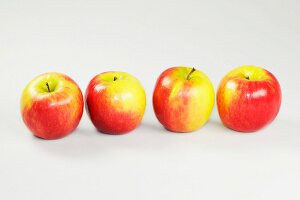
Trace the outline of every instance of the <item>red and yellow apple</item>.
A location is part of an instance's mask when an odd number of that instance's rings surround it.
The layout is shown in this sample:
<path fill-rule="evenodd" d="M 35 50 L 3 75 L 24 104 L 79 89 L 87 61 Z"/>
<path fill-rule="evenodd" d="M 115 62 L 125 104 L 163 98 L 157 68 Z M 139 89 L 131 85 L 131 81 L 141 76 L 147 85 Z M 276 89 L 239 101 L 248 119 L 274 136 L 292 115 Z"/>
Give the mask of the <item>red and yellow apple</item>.
<path fill-rule="evenodd" d="M 35 136 L 45 139 L 56 139 L 61 138 L 72 132 L 78 125 L 82 116 L 83 110 L 83 97 L 80 89 L 76 83 L 71 78 L 64 74 L 52 72 L 53 73 L 46 73 L 38 76 L 29 82 L 23 91 L 21 98 L 21 112 L 24 123 Z"/>
<path fill-rule="evenodd" d="M 231 71 L 222 79 L 217 92 L 217 103 L 219 115 L 224 125 L 229 128 L 241 132 L 253 132 L 262 128 L 274 120 L 279 111 L 281 103 L 281 91 L 279 83 L 273 74 L 265 69 L 253 66 L 241 66 Z"/>
<path fill-rule="evenodd" d="M 123 134 L 129 132 L 137 127 L 140 123 L 143 117 L 145 111 L 146 101 L 145 91 L 139 81 L 133 76 L 125 72 L 121 72 L 109 71 L 111 72 L 106 72 L 96 75 L 90 82 L 86 90 L 86 104 L 87 112 L 92 122 L 98 131 L 109 134 Z"/>
<path fill-rule="evenodd" d="M 175 132 L 190 132 L 199 128 L 205 124 L 209 118 L 214 105 L 214 91 L 212 83 L 206 75 L 202 72 L 193 68 L 187 67 L 173 67 L 164 71 L 159 77 L 156 83 L 153 95 L 153 106 L 155 114 L 160 123 L 168 130 Z"/>

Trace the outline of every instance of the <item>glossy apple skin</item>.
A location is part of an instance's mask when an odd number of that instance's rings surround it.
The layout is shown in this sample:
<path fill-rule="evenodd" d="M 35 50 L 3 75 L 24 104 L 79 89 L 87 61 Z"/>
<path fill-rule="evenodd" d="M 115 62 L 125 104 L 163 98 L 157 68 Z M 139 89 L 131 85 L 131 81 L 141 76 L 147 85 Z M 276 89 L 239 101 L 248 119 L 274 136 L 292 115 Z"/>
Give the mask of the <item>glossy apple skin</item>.
<path fill-rule="evenodd" d="M 262 68 L 253 66 L 243 66 L 235 69 L 230 72 L 222 79 L 217 92 L 217 104 L 220 117 L 225 126 L 236 131 L 243 132 L 253 132 L 262 128 L 273 121 L 277 115 L 279 111 L 281 103 L 281 90 L 279 82 L 272 73 Z M 249 80 L 245 78 L 249 76 Z"/>
<path fill-rule="evenodd" d="M 117 135 L 127 133 L 135 129 L 141 122 L 145 111 L 146 101 L 145 91 L 139 81 L 131 75 L 125 72 L 108 71 L 97 75 L 90 81 L 86 91 L 85 100 L 86 98 L 86 109 L 89 117 L 97 130 L 103 133 L 112 134 Z M 116 80 L 114 81 L 115 76 Z"/>
<path fill-rule="evenodd" d="M 192 68 L 178 66 L 180 67 L 173 67 L 166 70 L 160 75 L 156 83 L 153 94 L 153 108 L 156 116 L 160 123 L 169 131 L 181 133 L 195 131 L 205 124 L 209 118 L 214 105 L 214 91 L 212 83 L 204 73 L 198 70 L 194 71 L 191 75 L 189 80 L 187 80 L 187 75 L 191 72 Z"/>
<path fill-rule="evenodd" d="M 80 89 L 76 83 L 68 76 L 60 73 L 52 72 L 50 73 L 46 73 L 39 76 L 30 81 L 23 91 L 21 99 L 21 112 L 24 123 L 35 136 L 45 139 L 56 139 L 61 138 L 71 133 L 78 125 L 82 116 L 83 110 L 83 97 Z M 53 91 L 49 92 L 45 84 L 47 82 Z"/>

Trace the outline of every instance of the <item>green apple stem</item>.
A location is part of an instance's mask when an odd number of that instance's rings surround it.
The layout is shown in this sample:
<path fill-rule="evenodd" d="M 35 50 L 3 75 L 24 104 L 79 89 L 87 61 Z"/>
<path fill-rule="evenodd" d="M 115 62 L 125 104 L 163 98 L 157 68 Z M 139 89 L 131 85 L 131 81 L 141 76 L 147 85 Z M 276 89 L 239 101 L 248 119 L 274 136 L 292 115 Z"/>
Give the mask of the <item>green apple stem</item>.
<path fill-rule="evenodd" d="M 116 81 L 117 79 L 117 77 L 115 75 L 113 80 Z"/>
<path fill-rule="evenodd" d="M 49 93 L 50 91 L 51 93 L 50 88 L 48 82 L 46 82 L 46 85 Z"/>
<path fill-rule="evenodd" d="M 186 79 L 189 80 L 191 75 L 194 71 L 195 71 L 197 70 L 193 67 L 189 74 L 188 74 Z"/>

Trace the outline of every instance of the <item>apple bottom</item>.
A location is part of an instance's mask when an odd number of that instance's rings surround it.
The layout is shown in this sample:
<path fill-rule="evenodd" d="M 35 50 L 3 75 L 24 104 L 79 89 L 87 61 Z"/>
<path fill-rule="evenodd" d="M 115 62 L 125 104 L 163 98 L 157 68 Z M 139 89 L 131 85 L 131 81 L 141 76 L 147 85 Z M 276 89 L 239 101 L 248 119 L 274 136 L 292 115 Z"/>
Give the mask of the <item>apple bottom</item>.
<path fill-rule="evenodd" d="M 196 130 L 200 127 L 203 126 L 204 122 L 199 123 L 200 120 L 196 122 L 193 120 L 192 119 L 193 123 L 192 124 L 186 119 L 190 119 L 186 113 L 180 112 L 182 113 L 176 112 L 175 112 L 169 111 L 171 112 L 166 112 L 165 115 L 159 115 L 158 113 L 157 117 L 160 122 L 164 127 L 167 130 L 176 133 L 185 133 L 192 132 Z"/>
<path fill-rule="evenodd" d="M 74 131 L 78 125 L 81 117 L 80 113 L 75 114 L 78 116 L 74 116 L 74 113 L 67 110 L 66 111 L 62 111 L 58 109 L 44 109 L 37 107 L 40 105 L 32 106 L 32 109 L 25 109 L 23 113 L 23 120 L 34 136 L 44 139 L 58 139 L 64 137 Z M 72 110 L 71 106 L 70 108 Z"/>
<path fill-rule="evenodd" d="M 205 113 L 199 112 L 202 110 L 197 101 L 193 99 L 188 99 L 185 95 L 172 101 L 168 100 L 169 98 L 169 94 L 166 90 L 159 93 L 155 93 L 153 100 L 153 105 L 156 117 L 159 121 L 164 127 L 166 129 L 172 132 L 180 133 L 184 133 L 193 131 L 197 129 L 205 123 L 205 119 L 200 116 Z M 162 96 L 163 94 L 167 94 L 167 96 Z"/>
<path fill-rule="evenodd" d="M 244 117 L 239 117 L 237 118 L 233 117 L 229 120 L 223 119 L 222 124 L 223 122 L 224 126 L 228 127 L 228 128 L 238 132 L 245 133 L 252 133 L 257 131 L 268 125 L 271 121 L 267 121 L 259 122 L 246 120 L 248 119 Z M 235 122 L 230 122 L 233 120 Z"/>
<path fill-rule="evenodd" d="M 119 112 L 111 110 L 107 110 L 106 112 L 104 111 L 95 113 L 93 112 L 89 113 L 91 120 L 98 131 L 103 133 L 108 134 L 116 135 L 125 134 L 131 131 L 137 127 L 140 124 L 142 117 L 141 115 L 131 112 Z"/>
<path fill-rule="evenodd" d="M 228 110 L 224 110 L 220 107 L 220 117 L 224 125 L 229 128 L 236 131 L 244 133 L 251 133 L 263 128 L 272 122 L 275 118 L 279 110 L 278 104 L 275 100 L 261 101 L 257 100 L 253 100 L 252 105 L 244 101 L 238 101 L 234 102 L 229 106 Z"/>
<path fill-rule="evenodd" d="M 175 129 L 167 127 L 168 126 L 163 126 L 166 130 L 171 132 L 174 133 L 180 134 L 192 132 L 196 130 L 198 129 L 189 130 L 189 129 L 182 130 L 180 129 Z"/>
<path fill-rule="evenodd" d="M 257 117 L 259 115 L 249 116 L 241 115 L 237 117 L 234 116 L 228 117 L 221 116 L 222 120 L 222 123 L 227 127 L 235 131 L 237 131 L 243 133 L 252 133 L 257 131 L 263 128 L 272 122 L 274 118 L 270 119 L 261 119 L 261 117 Z M 254 120 L 250 120 L 248 119 L 252 117 L 256 117 L 257 118 Z"/>

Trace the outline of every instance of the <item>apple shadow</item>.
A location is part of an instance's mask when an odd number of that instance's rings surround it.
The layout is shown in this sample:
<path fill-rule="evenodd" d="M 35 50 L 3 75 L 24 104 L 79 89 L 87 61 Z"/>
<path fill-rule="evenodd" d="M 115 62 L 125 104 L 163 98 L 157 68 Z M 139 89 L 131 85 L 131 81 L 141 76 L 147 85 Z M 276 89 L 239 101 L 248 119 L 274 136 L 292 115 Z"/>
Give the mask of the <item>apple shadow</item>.
<path fill-rule="evenodd" d="M 55 157 L 61 157 L 69 159 L 86 159 L 90 157 L 100 157 L 112 153 L 127 152 L 127 150 L 140 152 L 141 151 L 151 151 L 154 149 L 152 148 L 165 150 L 164 149 L 171 146 L 185 143 L 194 144 L 195 141 L 200 142 L 206 141 L 209 144 L 216 141 L 221 141 L 220 144 L 232 137 L 228 137 L 230 134 L 234 138 L 241 138 L 240 133 L 225 127 L 219 119 L 211 118 L 204 127 L 194 132 L 194 134 L 190 133 L 184 134 L 175 134 L 167 130 L 158 122 L 145 120 L 134 130 L 126 134 L 120 135 L 114 135 L 104 134 L 98 131 L 92 126 L 83 125 L 78 127 L 73 133 L 63 138 L 55 140 L 45 140 L 35 137 L 31 140 L 34 147 L 39 151 L 45 154 L 49 154 Z M 210 134 L 197 134 L 200 132 L 205 133 L 205 132 Z"/>
<path fill-rule="evenodd" d="M 47 154 L 51 154 L 60 157 L 77 158 L 79 159 L 83 157 L 87 157 L 102 154 L 108 150 L 107 145 L 103 139 L 106 135 L 100 133 L 92 127 L 88 129 L 83 127 L 78 127 L 74 132 L 66 136 L 66 137 L 54 140 L 46 140 L 33 136 L 33 141 L 34 145 L 38 150 Z"/>
<path fill-rule="evenodd" d="M 146 129 L 148 131 L 150 130 L 152 132 L 161 134 L 162 133 L 166 133 L 168 132 L 162 125 L 157 122 L 158 123 L 150 122 L 149 122 L 145 121 L 147 122 L 142 122 L 140 126 L 137 128 L 142 129 Z"/>
<path fill-rule="evenodd" d="M 106 154 L 117 152 L 121 150 L 125 150 L 133 149 L 139 151 L 147 149 L 152 149 L 153 146 L 160 147 L 165 147 L 164 142 L 155 134 L 164 134 L 169 133 L 165 128 L 158 123 L 146 122 L 142 122 L 136 129 L 132 131 L 125 134 L 117 135 L 107 134 L 100 132 L 92 126 L 80 126 L 72 133 L 63 138 L 54 140 L 46 140 L 38 138 L 33 136 L 33 140 L 31 140 L 34 146 L 39 151 L 57 157 L 62 157 L 68 159 L 85 159 L 91 157 L 100 157 Z"/>
<path fill-rule="evenodd" d="M 219 130 L 223 130 L 223 131 L 228 129 L 223 125 L 221 121 L 216 119 L 210 119 L 207 124 L 208 126 L 210 124 L 215 128 Z"/>
<path fill-rule="evenodd" d="M 210 130 L 219 134 L 236 134 L 240 132 L 238 132 L 233 130 L 225 126 L 219 119 L 211 118 L 207 123 L 205 126 L 209 127 Z"/>

